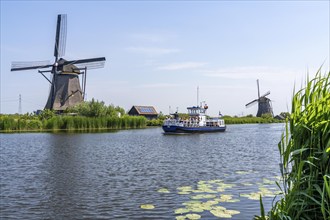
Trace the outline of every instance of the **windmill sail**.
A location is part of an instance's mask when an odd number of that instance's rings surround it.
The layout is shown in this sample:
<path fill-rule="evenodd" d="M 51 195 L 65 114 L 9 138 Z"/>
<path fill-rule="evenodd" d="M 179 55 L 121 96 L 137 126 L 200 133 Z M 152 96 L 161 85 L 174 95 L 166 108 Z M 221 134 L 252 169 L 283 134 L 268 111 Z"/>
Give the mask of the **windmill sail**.
<path fill-rule="evenodd" d="M 264 97 L 270 94 L 270 91 L 268 91 L 268 92 L 261 96 L 262 97 Z"/>
<path fill-rule="evenodd" d="M 57 25 L 55 41 L 54 55 L 56 58 L 56 62 L 59 56 L 60 57 L 61 57 L 65 55 L 66 40 L 67 28 L 67 18 L 66 14 L 60 14 L 59 16 L 58 14 Z"/>
<path fill-rule="evenodd" d="M 32 61 L 28 62 L 18 61 L 14 61 L 16 62 L 12 62 L 11 67 L 11 71 L 19 71 L 26 70 L 39 69 L 52 67 L 52 64 L 50 64 L 50 61 Z"/>
<path fill-rule="evenodd" d="M 249 107 L 257 103 L 258 101 L 258 99 L 256 99 L 252 101 L 247 104 L 246 103 L 246 107 Z"/>
<path fill-rule="evenodd" d="M 77 68 L 83 68 L 87 67 L 88 69 L 92 69 L 103 68 L 105 63 L 105 57 L 98 57 L 100 58 L 96 58 L 84 59 L 76 60 L 66 61 L 62 64 L 63 66 L 68 65 L 74 64 Z"/>

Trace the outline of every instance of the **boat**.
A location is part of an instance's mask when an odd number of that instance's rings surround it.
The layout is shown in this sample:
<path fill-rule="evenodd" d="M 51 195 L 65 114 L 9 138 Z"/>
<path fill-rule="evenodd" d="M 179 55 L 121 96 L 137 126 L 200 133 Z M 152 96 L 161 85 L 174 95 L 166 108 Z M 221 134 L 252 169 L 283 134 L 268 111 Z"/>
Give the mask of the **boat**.
<path fill-rule="evenodd" d="M 178 113 L 171 114 L 171 117 L 166 119 L 163 124 L 162 129 L 164 130 L 164 134 L 190 133 L 197 133 L 220 132 L 224 132 L 226 129 L 225 121 L 220 117 L 207 117 L 206 114 L 208 107 L 206 104 L 204 107 L 200 106 L 196 106 L 188 107 L 188 112 L 189 118 L 184 120 L 180 118 Z"/>

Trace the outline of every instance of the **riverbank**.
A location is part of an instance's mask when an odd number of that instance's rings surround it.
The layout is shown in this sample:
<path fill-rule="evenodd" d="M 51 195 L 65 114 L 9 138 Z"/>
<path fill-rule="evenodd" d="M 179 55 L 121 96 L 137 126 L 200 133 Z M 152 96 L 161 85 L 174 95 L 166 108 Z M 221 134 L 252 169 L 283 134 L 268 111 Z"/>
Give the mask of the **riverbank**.
<path fill-rule="evenodd" d="M 92 117 L 82 116 L 60 115 L 54 115 L 46 118 L 28 114 L 22 115 L 14 114 L 16 115 L 0 115 L 0 132 L 67 132 L 95 131 L 104 130 L 102 131 L 111 130 L 131 129 L 140 128 L 144 128 L 152 126 L 162 126 L 165 117 L 161 117 L 157 119 L 149 120 L 142 116 L 131 116 L 125 115 L 121 117 L 115 116 Z M 238 117 L 224 116 L 225 124 L 253 124 L 276 123 L 283 123 L 283 121 L 268 117 L 256 117 L 250 116 Z"/>

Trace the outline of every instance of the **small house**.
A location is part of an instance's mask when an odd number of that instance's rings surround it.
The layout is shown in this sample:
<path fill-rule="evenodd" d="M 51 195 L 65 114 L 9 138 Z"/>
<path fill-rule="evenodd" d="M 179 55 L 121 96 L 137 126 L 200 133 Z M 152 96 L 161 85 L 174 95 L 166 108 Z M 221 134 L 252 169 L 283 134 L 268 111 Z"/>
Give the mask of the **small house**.
<path fill-rule="evenodd" d="M 134 106 L 129 110 L 128 114 L 132 116 L 143 116 L 150 120 L 152 119 L 156 119 L 158 117 L 158 113 L 157 112 L 153 106 Z"/>
<path fill-rule="evenodd" d="M 276 115 L 274 118 L 278 120 L 285 120 L 285 117 L 282 115 Z"/>

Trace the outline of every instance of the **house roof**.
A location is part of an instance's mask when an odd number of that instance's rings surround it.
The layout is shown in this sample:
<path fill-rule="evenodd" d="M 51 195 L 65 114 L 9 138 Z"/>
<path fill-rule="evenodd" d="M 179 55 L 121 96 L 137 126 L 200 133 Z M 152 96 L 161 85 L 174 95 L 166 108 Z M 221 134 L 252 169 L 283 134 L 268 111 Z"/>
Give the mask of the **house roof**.
<path fill-rule="evenodd" d="M 158 114 L 154 107 L 152 106 L 134 106 L 131 108 L 135 108 L 140 115 L 158 115 Z"/>

